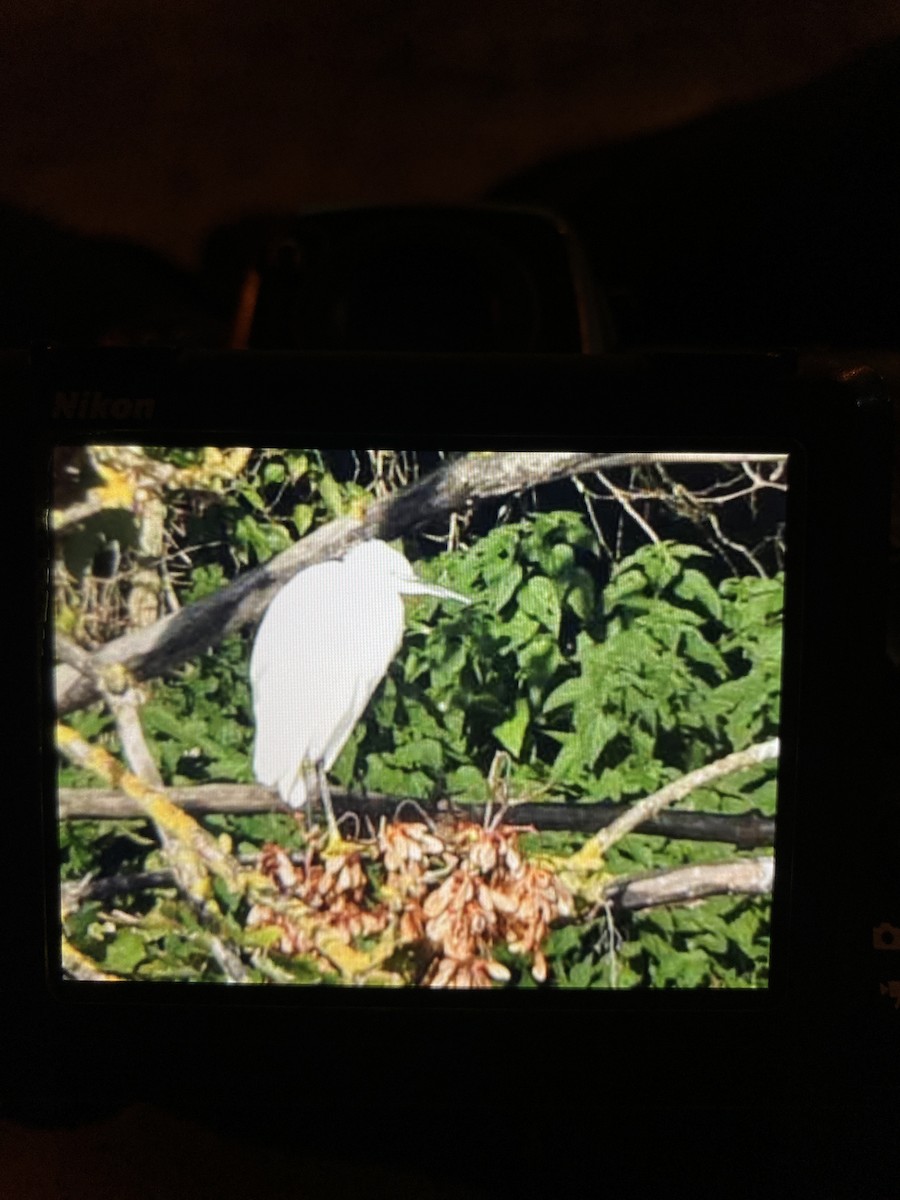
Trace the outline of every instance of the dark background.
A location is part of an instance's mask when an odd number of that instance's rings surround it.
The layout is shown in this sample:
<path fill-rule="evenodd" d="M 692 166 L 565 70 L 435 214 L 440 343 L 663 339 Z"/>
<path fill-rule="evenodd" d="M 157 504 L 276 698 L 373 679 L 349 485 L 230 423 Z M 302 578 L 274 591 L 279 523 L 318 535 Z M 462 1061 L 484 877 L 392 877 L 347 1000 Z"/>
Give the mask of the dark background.
<path fill-rule="evenodd" d="M 0 342 L 17 344 L 34 337 L 222 343 L 233 308 L 236 273 L 267 226 L 281 215 L 335 205 L 468 201 L 488 197 L 543 203 L 569 217 L 588 245 L 599 283 L 608 294 L 621 342 L 827 345 L 871 351 L 897 347 L 900 171 L 900 10 L 890 3 L 753 4 L 534 3 L 350 0 L 289 6 L 269 0 L 250 6 L 166 0 L 122 12 L 110 4 L 16 1 L 5 6 L 0 51 Z"/>
<path fill-rule="evenodd" d="M 306 207 L 349 202 L 464 201 L 553 156 L 677 127 L 707 113 L 794 88 L 900 31 L 900 11 L 886 0 L 733 6 L 693 0 L 679 4 L 612 2 L 460 0 L 450 7 L 435 0 L 345 0 L 339 6 L 316 0 L 293 6 L 262 0 L 251 6 L 208 0 L 150 0 L 137 9 L 98 0 L 7 0 L 0 43 L 0 157 L 5 197 L 91 235 L 133 238 L 189 266 L 208 230 L 253 209 Z M 861 111 L 865 87 L 845 113 L 863 135 L 876 118 Z"/>
<path fill-rule="evenodd" d="M 0 343 L 23 344 L 36 337 L 225 344 L 238 267 L 280 215 L 330 205 L 502 199 L 548 204 L 573 220 L 612 308 L 622 343 L 822 347 L 871 361 L 896 380 L 900 333 L 900 8 L 889 2 L 633 3 L 358 0 L 296 4 L 161 0 L 121 7 L 108 0 L 12 0 L 0 17 Z M 649 1176 L 665 1183 L 666 1154 L 722 1194 L 783 1194 L 789 1174 L 792 1194 L 887 1196 L 897 1125 L 892 1101 L 876 1099 L 859 1117 L 840 1107 L 729 1111 L 742 1089 L 724 1061 L 717 1094 L 683 1096 L 673 1047 L 658 1022 L 646 1034 L 659 1043 L 659 1072 L 646 1081 L 648 1109 L 620 1108 L 609 1081 L 577 1079 L 577 1044 L 571 1045 L 572 1076 L 557 1095 L 506 1097 L 502 1085 L 504 1056 L 521 1053 L 517 1046 L 472 1047 L 478 1061 L 446 1063 L 439 1046 L 397 1039 L 398 1079 L 420 1060 L 423 1084 L 411 1099 L 366 1076 L 366 1032 L 358 1029 L 305 1075 L 302 1030 L 291 1046 L 271 1046 L 258 1028 L 259 1059 L 271 1058 L 272 1096 L 241 1093 L 241 1047 L 223 1046 L 217 1123 L 196 1106 L 214 1090 L 209 1078 L 187 1085 L 189 1044 L 203 1029 L 181 1030 L 170 1088 L 145 1098 L 139 1085 L 107 1091 L 92 1077 L 58 1079 L 58 1091 L 12 1096 L 12 1120 L 0 1124 L 0 1173 L 21 1197 L 332 1195 L 498 1195 L 504 1181 L 543 1181 L 545 1195 L 568 1195 L 559 1178 L 576 1161 L 592 1190 L 633 1194 Z M 160 1058 L 168 1048 L 145 1043 L 137 1015 L 122 1056 Z M 140 1079 L 137 1064 L 117 1081 Z"/>

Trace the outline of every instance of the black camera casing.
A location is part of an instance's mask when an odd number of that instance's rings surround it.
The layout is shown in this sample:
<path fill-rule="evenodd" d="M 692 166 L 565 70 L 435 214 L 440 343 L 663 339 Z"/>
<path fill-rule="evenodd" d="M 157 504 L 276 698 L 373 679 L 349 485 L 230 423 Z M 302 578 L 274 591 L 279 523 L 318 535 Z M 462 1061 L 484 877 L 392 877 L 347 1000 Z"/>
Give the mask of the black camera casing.
<path fill-rule="evenodd" d="M 341 1091 L 334 1064 L 360 1055 L 404 1106 L 426 1103 L 426 1081 L 439 1076 L 445 1097 L 468 1095 L 485 1072 L 505 1112 L 530 1093 L 549 1098 L 577 1072 L 630 1106 L 661 1071 L 671 1095 L 696 1104 L 734 1086 L 748 1104 L 894 1094 L 900 1005 L 889 985 L 900 976 L 900 951 L 887 932 L 900 925 L 896 806 L 889 805 L 885 721 L 889 682 L 883 646 L 883 603 L 891 422 L 884 386 L 871 371 L 799 362 L 793 354 L 656 353 L 606 356 L 341 355 L 270 352 L 202 353 L 125 349 L 39 351 L 5 361 L 7 412 L 25 414 L 28 514 L 20 563 L 37 563 L 34 585 L 16 587 L 14 627 L 25 664 L 16 675 L 25 693 L 7 812 L 11 920 L 5 957 L 15 1041 L 11 1063 L 21 1098 L 38 1077 L 64 1096 L 161 1093 L 183 1074 L 212 1098 L 221 1059 L 250 1026 L 261 1034 L 260 1059 L 241 1065 L 245 1084 L 275 1099 L 291 1094 L 291 1069 L 272 1065 L 271 1054 L 318 1080 L 326 1096 Z M 791 456 L 783 726 L 770 988 L 760 992 L 645 993 L 323 994 L 321 990 L 58 984 L 56 962 L 54 767 L 47 614 L 49 455 L 54 446 L 116 441 L 157 445 L 293 443 L 300 439 L 323 445 L 416 445 L 490 449 L 683 449 L 788 450 Z"/>

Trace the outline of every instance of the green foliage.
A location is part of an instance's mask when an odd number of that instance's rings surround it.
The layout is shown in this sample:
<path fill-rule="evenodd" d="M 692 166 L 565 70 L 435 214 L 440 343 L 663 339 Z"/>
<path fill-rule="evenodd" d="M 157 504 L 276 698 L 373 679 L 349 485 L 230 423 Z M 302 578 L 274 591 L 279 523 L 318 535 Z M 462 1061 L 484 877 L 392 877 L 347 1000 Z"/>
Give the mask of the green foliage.
<path fill-rule="evenodd" d="M 561 987 L 594 988 L 680 987 L 743 988 L 764 986 L 768 983 L 770 904 L 769 898 L 718 896 L 689 905 L 650 909 L 633 914 L 617 913 L 614 918 L 601 911 L 593 921 L 567 924 L 551 932 L 544 947 L 554 984 Z M 736 859 L 732 845 L 666 838 L 632 833 L 612 848 L 606 862 L 613 877 L 695 864 Z M 579 839 L 570 834 L 548 833 L 523 837 L 522 848 L 530 855 L 546 854 L 567 855 L 578 848 Z"/>
<path fill-rule="evenodd" d="M 770 925 L 769 902 L 758 898 L 715 897 L 691 907 L 657 908 L 636 916 L 631 923 L 633 936 L 620 947 L 619 954 L 627 963 L 630 977 L 658 988 L 735 987 L 764 987 L 768 981 L 769 931 Z"/>
<path fill-rule="evenodd" d="M 463 612 L 423 599 L 412 610 L 403 653 L 335 770 L 342 784 L 421 797 L 443 791 L 477 801 L 487 796 L 487 771 L 499 749 L 512 756 L 514 789 L 538 797 L 550 790 L 580 799 L 625 801 L 646 795 L 677 776 L 777 732 L 780 679 L 781 580 L 727 579 L 717 589 L 698 569 L 708 555 L 697 547 L 674 544 L 649 545 L 614 566 L 605 587 L 589 528 L 578 515 L 562 511 L 493 530 L 462 555 L 442 557 L 426 565 L 429 577 L 472 596 L 477 603 Z M 727 780 L 703 794 L 703 807 L 715 811 L 773 810 L 775 777 L 768 767 Z"/>
<path fill-rule="evenodd" d="M 61 823 L 59 837 L 62 854 L 61 879 L 66 880 L 79 880 L 89 873 L 105 874 L 140 870 L 149 847 L 155 847 L 155 842 L 146 836 L 146 826 L 141 820 L 69 820 Z"/>
<path fill-rule="evenodd" d="M 211 503 L 199 508 L 190 505 L 185 512 L 184 542 L 193 547 L 192 563 L 196 565 L 220 564 L 231 576 L 235 567 L 243 568 L 265 562 L 317 526 L 350 512 L 367 497 L 367 490 L 351 478 L 339 482 L 334 473 L 335 467 L 320 451 L 296 449 L 255 451 L 243 473 Z"/>
<path fill-rule="evenodd" d="M 154 686 L 151 697 L 142 710 L 143 723 L 164 781 L 169 786 L 185 785 L 199 781 L 251 782 L 250 754 L 252 746 L 251 708 L 245 640 L 237 635 L 222 641 L 217 648 L 179 670 L 175 676 Z"/>

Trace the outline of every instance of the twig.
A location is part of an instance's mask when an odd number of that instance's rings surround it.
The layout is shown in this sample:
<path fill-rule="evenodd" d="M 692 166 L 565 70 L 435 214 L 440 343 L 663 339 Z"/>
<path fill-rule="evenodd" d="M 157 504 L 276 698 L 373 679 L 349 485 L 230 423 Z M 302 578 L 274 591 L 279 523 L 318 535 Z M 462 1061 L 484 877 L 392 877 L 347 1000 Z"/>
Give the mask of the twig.
<path fill-rule="evenodd" d="M 606 487 L 612 496 L 640 527 L 652 543 L 659 544 L 660 538 L 645 519 L 640 515 L 632 504 L 627 490 L 617 487 L 602 471 L 596 471 L 597 477 Z"/>
<path fill-rule="evenodd" d="M 57 725 L 57 746 L 71 761 L 93 771 L 124 791 L 152 821 L 157 831 L 175 881 L 195 910 L 206 929 L 210 950 L 226 977 L 232 982 L 247 982 L 249 975 L 239 956 L 218 933 L 221 919 L 211 895 L 209 873 L 219 877 L 231 891 L 240 892 L 242 884 L 239 866 L 200 825 L 175 805 L 158 789 L 152 787 L 124 768 L 101 747 L 91 746 L 65 725 Z"/>
<path fill-rule="evenodd" d="M 751 551 L 737 542 L 727 537 L 723 532 L 719 521 L 715 513 L 711 511 L 705 511 L 705 517 L 712 530 L 716 539 L 723 545 L 743 555 L 761 578 L 765 579 L 766 575 L 762 566 Z"/>
<path fill-rule="evenodd" d="M 294 926 L 304 936 L 312 939 L 317 951 L 340 970 L 345 946 L 313 912 L 298 913 L 281 897 L 257 886 L 257 882 L 242 871 L 237 861 L 191 817 L 158 790 L 151 788 L 125 769 L 102 748 L 89 745 L 67 726 L 57 724 L 57 747 L 75 764 L 93 771 L 121 789 L 138 804 L 142 813 L 151 819 L 164 844 L 175 882 L 200 917 L 211 953 L 231 982 L 245 982 L 249 976 L 238 953 L 230 946 L 225 925 L 211 892 L 210 874 L 218 877 L 231 892 L 244 895 L 251 905 L 259 903 L 280 914 L 287 926 Z"/>
<path fill-rule="evenodd" d="M 609 943 L 608 954 L 610 966 L 610 987 L 615 989 L 618 985 L 619 967 L 617 949 L 617 940 L 619 936 L 613 918 L 611 905 L 607 900 L 602 906 L 605 916 L 607 936 Z"/>
<path fill-rule="evenodd" d="M 595 498 L 588 490 L 581 479 L 576 477 L 573 481 L 576 489 L 582 498 L 586 512 L 599 546 L 611 557 L 609 549 L 592 503 L 589 502 Z"/>
<path fill-rule="evenodd" d="M 714 895 L 767 895 L 771 893 L 774 877 L 774 858 L 769 855 L 722 863 L 697 864 L 640 876 L 621 877 L 607 884 L 603 890 L 603 900 L 598 908 L 611 903 L 622 909 L 633 910 L 669 904 L 683 904 Z"/>
<path fill-rule="evenodd" d="M 778 757 L 780 749 L 779 738 L 773 738 L 768 741 L 731 754 L 685 775 L 665 786 L 650 796 L 630 806 L 624 814 L 594 836 L 590 848 L 594 854 L 606 855 L 610 847 L 648 820 L 656 816 L 666 807 L 684 798 L 693 791 L 737 771 L 743 770 Z"/>

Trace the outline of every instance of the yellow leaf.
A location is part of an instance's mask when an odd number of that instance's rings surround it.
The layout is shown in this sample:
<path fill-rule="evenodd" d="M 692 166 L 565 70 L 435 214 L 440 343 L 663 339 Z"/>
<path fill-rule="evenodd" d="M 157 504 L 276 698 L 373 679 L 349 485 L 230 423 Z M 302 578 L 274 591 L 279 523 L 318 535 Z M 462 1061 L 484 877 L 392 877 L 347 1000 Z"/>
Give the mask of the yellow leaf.
<path fill-rule="evenodd" d="M 104 481 L 102 486 L 92 489 L 90 495 L 98 501 L 103 508 L 120 508 L 131 509 L 134 503 L 135 487 L 130 475 L 126 472 L 98 463 L 96 468 Z"/>

